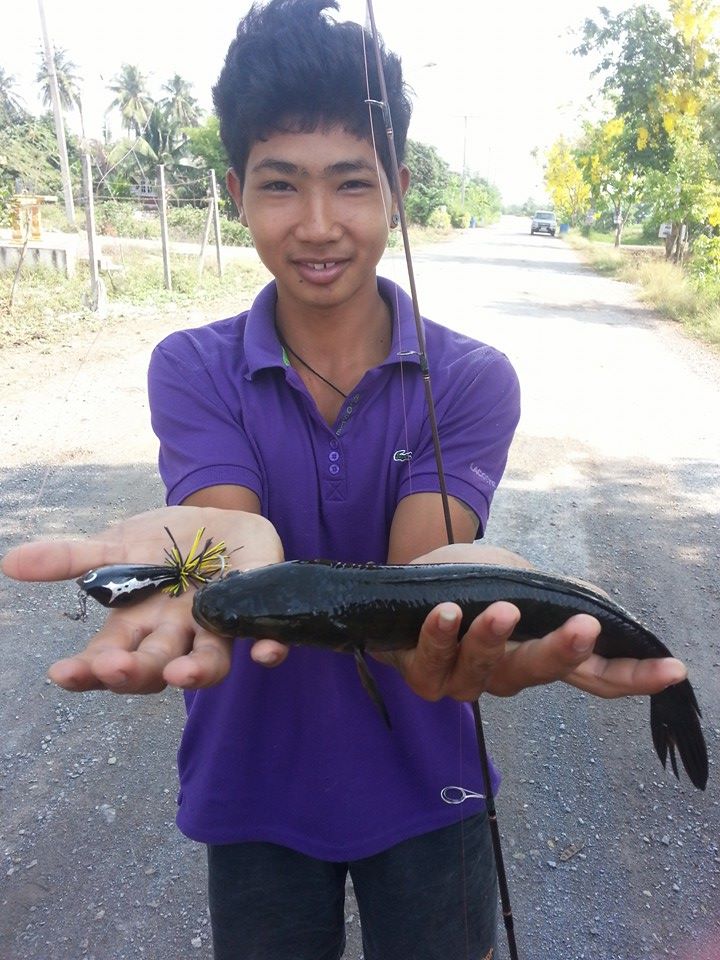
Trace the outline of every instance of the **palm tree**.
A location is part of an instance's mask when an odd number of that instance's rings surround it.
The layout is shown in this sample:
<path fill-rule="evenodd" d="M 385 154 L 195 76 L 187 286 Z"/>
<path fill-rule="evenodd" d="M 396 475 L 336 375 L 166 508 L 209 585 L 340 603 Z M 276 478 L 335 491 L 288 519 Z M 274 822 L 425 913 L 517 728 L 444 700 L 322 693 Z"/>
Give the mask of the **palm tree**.
<path fill-rule="evenodd" d="M 197 126 L 200 118 L 200 111 L 196 100 L 191 93 L 192 85 L 182 78 L 179 74 L 175 74 L 162 88 L 168 95 L 159 103 L 170 126 L 174 129 Z"/>
<path fill-rule="evenodd" d="M 147 78 L 138 67 L 128 64 L 123 64 L 119 73 L 113 79 L 108 88 L 116 95 L 108 109 L 118 108 L 121 112 L 123 127 L 130 133 L 138 137 L 142 136 L 154 106 L 153 100 L 147 89 Z"/>
<path fill-rule="evenodd" d="M 77 65 L 68 58 L 68 51 L 62 48 L 55 48 L 53 57 L 59 97 L 63 109 L 70 110 L 79 107 L 80 101 L 79 77 L 77 73 Z M 41 49 L 39 57 L 40 63 L 36 76 L 36 82 L 40 84 L 42 89 L 42 101 L 44 105 L 51 106 L 52 100 L 50 82 L 50 75 L 44 53 Z"/>
<path fill-rule="evenodd" d="M 77 65 L 68 58 L 68 51 L 63 48 L 55 48 L 53 58 L 58 91 L 61 107 L 65 110 L 77 109 L 79 114 L 82 136 L 85 140 L 84 124 L 80 90 L 81 79 L 77 73 Z M 52 100 L 50 74 L 44 52 L 40 50 L 40 63 L 36 76 L 36 82 L 41 85 L 42 93 L 42 101 L 45 106 L 51 106 Z"/>
<path fill-rule="evenodd" d="M 0 121 L 3 125 L 8 124 L 20 123 L 30 118 L 22 103 L 22 99 L 15 91 L 16 82 L 15 77 L 9 74 L 0 66 Z"/>

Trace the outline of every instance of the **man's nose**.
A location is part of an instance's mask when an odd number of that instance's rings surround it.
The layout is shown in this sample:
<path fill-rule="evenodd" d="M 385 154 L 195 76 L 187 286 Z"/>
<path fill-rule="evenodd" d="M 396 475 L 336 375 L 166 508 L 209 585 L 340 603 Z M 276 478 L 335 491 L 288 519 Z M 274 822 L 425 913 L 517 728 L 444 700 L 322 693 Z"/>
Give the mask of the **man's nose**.
<path fill-rule="evenodd" d="M 339 239 L 342 234 L 342 226 L 338 216 L 336 206 L 331 198 L 324 193 L 312 191 L 307 197 L 302 210 L 302 216 L 296 228 L 296 234 L 299 239 L 308 242 L 326 242 Z"/>

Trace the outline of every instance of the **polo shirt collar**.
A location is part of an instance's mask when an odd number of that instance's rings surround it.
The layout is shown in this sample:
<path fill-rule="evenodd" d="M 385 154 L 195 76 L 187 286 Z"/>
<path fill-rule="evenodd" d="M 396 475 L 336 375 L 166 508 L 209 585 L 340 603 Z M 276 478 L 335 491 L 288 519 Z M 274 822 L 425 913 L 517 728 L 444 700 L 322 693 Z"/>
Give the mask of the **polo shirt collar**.
<path fill-rule="evenodd" d="M 285 368 L 284 352 L 275 332 L 275 311 L 277 296 L 276 285 L 274 280 L 260 291 L 248 312 L 244 336 L 244 345 L 249 377 L 253 376 L 258 370 L 271 367 Z M 378 290 L 390 307 L 393 323 L 392 348 L 382 366 L 403 362 L 419 362 L 419 349 L 411 298 L 396 284 L 385 278 L 377 277 Z"/>

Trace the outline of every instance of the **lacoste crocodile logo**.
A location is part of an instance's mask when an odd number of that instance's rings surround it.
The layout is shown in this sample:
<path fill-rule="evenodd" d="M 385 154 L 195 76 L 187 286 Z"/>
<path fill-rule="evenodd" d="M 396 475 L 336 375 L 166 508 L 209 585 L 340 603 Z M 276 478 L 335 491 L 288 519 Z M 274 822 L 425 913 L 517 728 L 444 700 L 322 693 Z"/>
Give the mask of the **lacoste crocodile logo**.
<path fill-rule="evenodd" d="M 394 452 L 393 457 L 394 462 L 407 462 L 411 460 L 413 455 L 411 451 L 403 449 L 399 449 Z"/>

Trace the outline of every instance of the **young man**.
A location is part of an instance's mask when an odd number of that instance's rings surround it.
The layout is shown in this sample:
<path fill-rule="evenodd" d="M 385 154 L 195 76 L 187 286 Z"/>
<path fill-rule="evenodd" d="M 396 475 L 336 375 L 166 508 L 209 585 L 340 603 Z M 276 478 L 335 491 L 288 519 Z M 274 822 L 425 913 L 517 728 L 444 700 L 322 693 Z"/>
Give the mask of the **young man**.
<path fill-rule="evenodd" d="M 26 579 L 69 577 L 101 563 L 155 559 L 162 550 L 165 523 L 185 546 L 199 525 L 239 550 L 232 559 L 240 567 L 297 558 L 404 563 L 419 559 L 513 561 L 513 557 L 471 545 L 482 534 L 519 414 L 518 382 L 504 355 L 427 321 L 425 327 L 457 547 L 447 548 L 411 308 L 407 294 L 375 273 L 397 210 L 380 116 L 366 101 L 380 98 L 374 61 L 361 27 L 327 18 L 328 0 L 274 0 L 243 19 L 214 92 L 229 161 L 228 187 L 273 279 L 246 314 L 169 336 L 154 352 L 149 379 L 153 425 L 160 441 L 160 467 L 172 508 L 134 518 L 94 543 L 21 548 L 5 560 L 6 573 Z M 459 638 L 460 610 L 442 603 L 427 619 L 416 647 L 369 665 L 393 720 L 387 730 L 359 682 L 352 658 L 315 649 L 287 649 L 271 641 L 230 644 L 203 631 L 190 617 L 190 599 L 158 596 L 113 614 L 84 653 L 55 665 L 50 675 L 65 688 L 150 692 L 170 683 L 186 689 L 188 719 L 180 750 L 179 826 L 187 835 L 208 845 L 210 907 L 217 960 L 336 960 L 344 947 L 343 903 L 346 873 L 352 876 L 361 916 L 365 960 L 491 957 L 495 941 L 495 876 L 485 810 L 479 798 L 454 807 L 441 801 L 442 787 L 458 784 L 484 792 L 468 701 L 485 691 L 502 695 L 561 678 L 603 696 L 654 692 L 685 675 L 678 661 L 608 664 L 591 654 L 599 625 L 579 615 L 547 637 L 517 646 L 507 642 L 519 615 L 509 603 L 494 604 Z M 398 153 L 402 156 L 410 112 L 397 58 L 383 54 Z"/>

